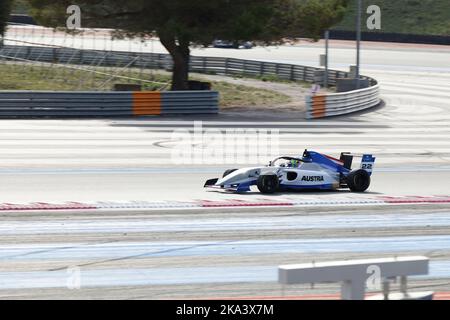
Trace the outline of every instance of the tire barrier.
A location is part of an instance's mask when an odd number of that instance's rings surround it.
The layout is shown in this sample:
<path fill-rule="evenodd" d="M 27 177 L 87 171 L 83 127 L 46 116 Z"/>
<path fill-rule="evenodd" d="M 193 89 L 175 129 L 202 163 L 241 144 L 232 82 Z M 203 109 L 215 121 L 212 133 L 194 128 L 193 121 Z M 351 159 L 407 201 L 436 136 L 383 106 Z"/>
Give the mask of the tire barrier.
<path fill-rule="evenodd" d="M 374 107 L 380 104 L 381 101 L 379 92 L 380 88 L 378 84 L 368 88 L 357 90 L 341 93 L 322 95 L 320 94 L 306 97 L 307 115 L 307 119 L 314 119 L 348 114 L 360 111 Z"/>
<path fill-rule="evenodd" d="M 61 117 L 125 117 L 182 114 L 218 114 L 219 96 L 217 91 L 183 91 L 161 92 L 64 92 L 39 91 L 0 91 L 0 118 Z"/>
<path fill-rule="evenodd" d="M 11 14 L 9 17 L 8 23 L 17 24 L 28 25 L 32 25 L 36 26 L 38 25 L 34 18 L 28 15 L 24 14 Z"/>
<path fill-rule="evenodd" d="M 390 42 L 399 43 L 429 44 L 438 45 L 450 45 L 450 35 L 407 34 L 405 33 L 397 33 L 381 32 L 371 31 L 369 32 L 362 32 L 362 40 L 365 41 Z M 348 40 L 353 41 L 356 37 L 356 32 L 349 30 L 330 30 L 330 39 L 343 40 Z"/>

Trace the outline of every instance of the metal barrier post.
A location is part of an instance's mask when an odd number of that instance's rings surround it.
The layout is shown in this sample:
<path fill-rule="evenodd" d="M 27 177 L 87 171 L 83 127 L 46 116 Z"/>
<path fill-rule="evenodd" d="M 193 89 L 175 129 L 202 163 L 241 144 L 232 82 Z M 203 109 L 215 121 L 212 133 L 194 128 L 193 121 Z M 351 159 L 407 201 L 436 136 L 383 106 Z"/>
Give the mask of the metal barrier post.
<path fill-rule="evenodd" d="M 279 283 L 284 285 L 293 284 L 341 282 L 341 298 L 345 300 L 363 300 L 365 296 L 365 292 L 366 282 L 370 274 L 369 270 L 375 267 L 380 271 L 379 277 L 386 280 L 395 277 L 402 277 L 403 281 L 402 290 L 406 291 L 406 277 L 412 275 L 424 275 L 428 274 L 429 264 L 429 258 L 421 256 L 408 257 L 377 259 L 355 260 L 329 262 L 279 266 Z M 387 285 L 384 286 L 385 297 L 389 297 L 389 289 Z"/>

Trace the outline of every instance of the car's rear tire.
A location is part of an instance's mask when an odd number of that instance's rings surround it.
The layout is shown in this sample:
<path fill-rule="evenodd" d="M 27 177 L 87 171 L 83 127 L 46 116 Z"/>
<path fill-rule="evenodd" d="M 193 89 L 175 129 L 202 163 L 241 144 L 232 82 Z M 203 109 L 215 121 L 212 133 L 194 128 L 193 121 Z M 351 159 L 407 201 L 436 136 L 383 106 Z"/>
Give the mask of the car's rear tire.
<path fill-rule="evenodd" d="M 371 182 L 370 174 L 366 171 L 361 169 L 360 170 L 356 170 L 349 173 L 349 174 L 346 178 L 347 185 L 352 192 L 362 192 L 366 191 L 369 187 Z"/>
<path fill-rule="evenodd" d="M 223 178 L 234 172 L 238 170 L 239 169 L 230 169 L 226 170 L 223 174 L 222 178 Z"/>
<path fill-rule="evenodd" d="M 278 191 L 279 187 L 279 179 L 277 175 L 275 174 L 271 174 L 267 175 L 260 175 L 257 181 L 257 186 L 260 192 L 264 194 L 272 194 Z"/>

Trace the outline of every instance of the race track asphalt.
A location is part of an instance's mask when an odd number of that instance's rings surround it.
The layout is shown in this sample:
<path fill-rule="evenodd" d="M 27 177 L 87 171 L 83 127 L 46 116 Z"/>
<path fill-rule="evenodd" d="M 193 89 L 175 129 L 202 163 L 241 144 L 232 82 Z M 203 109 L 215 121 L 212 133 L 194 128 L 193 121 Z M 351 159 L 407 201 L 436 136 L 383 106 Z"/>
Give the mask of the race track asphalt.
<path fill-rule="evenodd" d="M 365 45 L 363 72 L 380 80 L 385 105 L 368 112 L 326 120 L 308 122 L 300 116 L 257 114 L 222 114 L 216 117 L 70 120 L 0 120 L 0 203 L 26 204 L 32 202 L 62 203 L 72 201 L 87 202 L 244 200 L 249 201 L 300 201 L 307 198 L 313 205 L 292 207 L 272 207 L 159 210 L 134 209 L 21 212 L 1 211 L 0 298 L 89 298 L 138 299 L 301 296 L 337 294 L 338 284 L 281 287 L 276 280 L 276 267 L 283 264 L 368 257 L 386 257 L 423 254 L 431 258 L 429 276 L 411 279 L 410 286 L 421 290 L 450 291 L 450 204 L 331 205 L 318 205 L 324 199 L 362 199 L 366 197 L 383 198 L 391 196 L 450 196 L 450 104 L 449 100 L 450 66 L 447 47 L 410 46 L 387 44 Z M 227 168 L 266 163 L 277 154 L 299 155 L 306 148 L 338 156 L 340 152 L 373 153 L 378 158 L 369 194 L 357 195 L 346 192 L 291 193 L 267 197 L 254 192 L 247 195 L 226 194 L 206 191 L 202 188 L 205 179 L 217 177 Z M 181 128 L 194 131 L 195 121 L 202 121 L 203 128 L 216 129 L 223 133 L 228 128 L 276 130 L 279 147 L 252 163 L 228 164 L 202 157 L 206 163 L 188 163 L 176 153 L 180 135 L 174 137 L 174 131 Z M 302 63 L 312 62 L 323 51 L 318 44 L 304 44 L 291 47 L 260 49 L 243 51 L 208 49 L 201 51 L 206 55 L 227 55 L 242 54 L 249 58 Z M 348 42 L 334 42 L 334 68 L 350 64 L 353 50 Z M 194 150 L 211 147 L 211 141 L 192 142 Z M 79 275 L 81 289 L 69 289 Z M 238 140 L 235 147 L 245 146 L 245 140 Z M 183 132 L 185 138 L 190 138 L 193 133 Z"/>

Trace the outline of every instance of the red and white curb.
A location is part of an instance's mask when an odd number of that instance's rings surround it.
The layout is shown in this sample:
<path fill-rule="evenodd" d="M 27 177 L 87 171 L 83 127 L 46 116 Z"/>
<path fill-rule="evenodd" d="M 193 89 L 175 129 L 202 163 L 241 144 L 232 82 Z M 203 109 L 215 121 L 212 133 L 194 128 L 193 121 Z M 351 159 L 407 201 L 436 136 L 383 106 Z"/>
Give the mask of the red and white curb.
<path fill-rule="evenodd" d="M 356 197 L 326 196 L 305 196 L 304 199 L 280 198 L 278 200 L 266 199 L 264 198 L 250 201 L 237 199 L 217 200 L 198 200 L 182 202 L 174 201 L 162 201 L 158 202 L 138 201 L 116 202 L 95 202 L 91 203 L 69 202 L 61 204 L 49 203 L 36 203 L 22 204 L 0 203 L 0 211 L 39 211 L 78 210 L 82 211 L 89 210 L 130 210 L 143 209 L 148 210 L 169 209 L 197 209 L 220 208 L 282 207 L 332 206 L 365 205 L 399 205 L 414 204 L 418 205 L 423 204 L 450 204 L 450 196 L 380 196 Z"/>
<path fill-rule="evenodd" d="M 41 210 L 94 210 L 99 208 L 95 205 L 82 203 L 74 202 L 69 202 L 62 204 L 43 203 L 39 202 L 39 203 L 22 204 L 0 203 L 0 211 L 24 211 L 28 210 L 32 211 Z"/>

